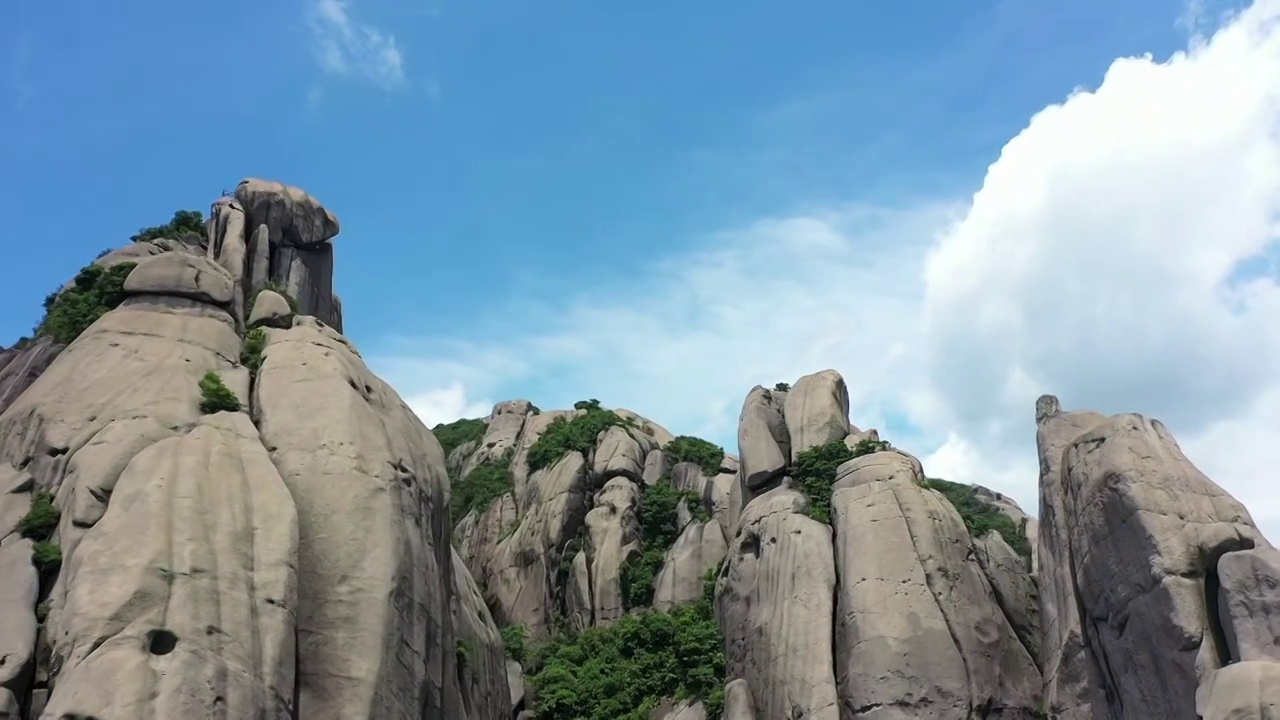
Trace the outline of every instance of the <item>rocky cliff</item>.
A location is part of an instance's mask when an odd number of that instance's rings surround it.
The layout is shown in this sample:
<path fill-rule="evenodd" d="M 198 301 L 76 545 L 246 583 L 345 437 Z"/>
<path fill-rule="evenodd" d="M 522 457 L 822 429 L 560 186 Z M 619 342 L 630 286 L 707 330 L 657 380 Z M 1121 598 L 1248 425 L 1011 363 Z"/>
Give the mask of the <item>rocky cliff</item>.
<path fill-rule="evenodd" d="M 737 454 L 592 399 L 563 410 L 541 410 L 523 399 L 499 403 L 489 416 L 426 428 L 341 333 L 341 304 L 332 288 L 337 217 L 301 189 L 251 178 L 213 204 L 208 221 L 188 212 L 99 257 L 45 301 L 46 315 L 31 337 L 0 353 L 0 720 L 239 718 L 486 720 L 829 720 L 917 718 L 1280 718 L 1280 560 L 1241 505 L 1191 465 L 1161 423 L 1141 416 L 1066 412 L 1048 395 L 1035 406 L 1041 497 L 1037 520 L 995 490 L 929 477 L 917 458 L 851 421 L 846 382 L 832 369 L 747 393 L 739 419 Z"/>

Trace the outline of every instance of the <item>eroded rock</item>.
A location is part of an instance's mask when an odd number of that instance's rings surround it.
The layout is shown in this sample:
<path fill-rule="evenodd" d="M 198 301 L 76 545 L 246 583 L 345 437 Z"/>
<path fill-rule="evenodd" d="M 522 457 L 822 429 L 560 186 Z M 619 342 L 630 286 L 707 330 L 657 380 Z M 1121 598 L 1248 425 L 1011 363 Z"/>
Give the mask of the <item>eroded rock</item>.
<path fill-rule="evenodd" d="M 801 377 L 792 387 L 786 396 L 783 412 L 785 423 L 790 439 L 790 461 L 794 463 L 803 451 L 834 441 L 844 440 L 851 430 L 849 419 L 849 394 L 843 377 L 834 370 L 825 370 L 817 373 Z"/>
<path fill-rule="evenodd" d="M 751 691 L 756 710 L 761 718 L 803 717 L 818 720 L 836 720 L 840 717 L 832 656 L 833 596 L 836 582 L 830 528 L 803 515 L 809 503 L 803 494 L 782 485 L 754 499 L 745 507 L 718 584 L 716 607 L 717 619 L 726 636 L 727 676 L 745 679 Z"/>

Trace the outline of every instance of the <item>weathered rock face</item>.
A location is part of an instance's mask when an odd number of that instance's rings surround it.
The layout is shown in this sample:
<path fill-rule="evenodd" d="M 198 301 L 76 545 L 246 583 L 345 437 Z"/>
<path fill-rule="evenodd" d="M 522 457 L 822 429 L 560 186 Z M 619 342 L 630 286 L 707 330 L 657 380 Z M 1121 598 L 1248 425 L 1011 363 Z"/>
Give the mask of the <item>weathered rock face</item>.
<path fill-rule="evenodd" d="M 1198 681 L 1198 671 L 1220 666 L 1227 659 L 1227 648 L 1219 647 L 1211 627 L 1205 584 L 1220 554 L 1244 548 L 1267 546 L 1244 507 L 1204 476 L 1188 461 L 1166 429 L 1158 422 L 1133 414 L 1109 417 L 1072 441 L 1064 451 L 1062 465 L 1071 565 L 1081 606 L 1082 629 L 1091 659 L 1102 671 L 1107 708 L 1116 718 L 1139 712 L 1161 717 L 1191 717 L 1195 711 L 1194 689 Z"/>
<path fill-rule="evenodd" d="M 298 313 L 313 316 L 340 332 L 342 328 L 341 307 L 333 292 L 333 249 L 330 242 L 340 230 L 336 216 L 303 190 L 277 182 L 250 178 L 240 182 L 236 189 L 234 200 L 243 213 L 244 252 L 248 262 L 243 277 L 248 279 L 247 292 L 253 294 L 265 288 L 270 281 L 276 281 L 296 300 Z M 224 246 L 240 248 L 235 238 L 237 222 L 227 222 L 228 236 Z"/>
<path fill-rule="evenodd" d="M 840 715 L 833 661 L 832 634 L 836 578 L 830 528 L 803 515 L 809 502 L 802 494 L 783 485 L 755 498 L 744 510 L 719 583 L 716 607 L 720 626 L 726 635 L 727 675 L 744 679 L 750 687 L 760 718 L 808 718 L 836 720 Z"/>
<path fill-rule="evenodd" d="M 334 328 L 302 314 L 271 312 L 265 348 L 252 367 L 241 366 L 245 279 L 253 275 L 241 230 L 239 200 L 215 203 L 208 247 L 184 239 L 137 243 L 99 259 L 98 264 L 136 263 L 123 282 L 126 299 L 62 349 L 42 338 L 1 356 L 0 486 L 0 718 L 408 718 L 493 720 L 512 716 L 501 641 L 478 588 L 449 545 L 448 486 L 440 445 L 392 390 L 369 372 L 354 349 Z M 264 227 L 295 243 L 328 241 L 337 226 L 310 232 L 296 192 L 274 188 L 275 196 L 248 193 Z M 220 377 L 242 409 L 203 410 L 200 381 L 208 372 Z"/>
<path fill-rule="evenodd" d="M 828 442 L 842 440 L 850 434 L 851 428 L 849 421 L 849 395 L 844 379 L 835 370 L 826 370 L 818 373 L 800 378 L 786 395 L 783 414 L 790 439 L 790 461 L 795 462 L 799 454 L 805 450 Z"/>
<path fill-rule="evenodd" d="M 975 553 L 961 517 L 940 494 L 925 489 L 907 472 L 873 472 L 894 465 L 875 458 L 903 457 L 897 452 L 887 452 L 860 458 L 866 470 L 850 473 L 836 485 L 832 500 L 836 568 L 842 581 L 837 594 L 836 657 L 843 717 L 959 718 L 990 712 L 1029 715 L 1039 702 L 1040 676 L 1029 653 L 1017 637 L 980 566 L 968 560 Z"/>
<path fill-rule="evenodd" d="M 761 488 L 785 471 L 790 457 L 790 441 L 783 415 L 786 393 L 767 390 L 757 385 L 747 396 L 739 419 L 738 434 L 739 457 L 741 462 L 740 475 L 748 491 Z"/>
<path fill-rule="evenodd" d="M 1045 677 L 1049 708 L 1063 717 L 1112 719 L 1135 716 L 1203 718 L 1263 718 L 1280 714 L 1280 697 L 1271 689 L 1279 677 L 1276 651 L 1280 637 L 1274 617 L 1280 605 L 1280 563 L 1275 552 L 1255 527 L 1246 509 L 1195 468 L 1162 423 L 1134 414 L 1062 413 L 1056 398 L 1045 396 L 1037 404 L 1038 440 L 1041 456 L 1040 567 Z"/>
<path fill-rule="evenodd" d="M 18 346 L 0 351 L 0 413 L 4 412 L 50 365 L 64 347 L 48 336 L 37 338 Z"/>
<path fill-rule="evenodd" d="M 1045 679 L 1045 706 L 1048 711 L 1058 713 L 1065 720 L 1086 720 L 1106 717 L 1102 708 L 1101 679 L 1097 666 L 1087 659 L 1080 621 L 1080 610 L 1070 554 L 1066 491 L 1061 473 L 1063 452 L 1074 439 L 1105 419 L 1102 415 L 1091 412 L 1062 412 L 1057 397 L 1043 396 L 1037 401 L 1036 414 L 1040 478 L 1040 519 L 1037 546 L 1042 648 L 1041 668 Z"/>
<path fill-rule="evenodd" d="M 0 720 L 172 718 L 495 720 L 536 717 L 548 696 L 543 655 L 521 658 L 515 624 L 535 643 L 594 628 L 588 638 L 623 637 L 644 627 L 649 645 L 691 622 L 692 641 L 666 649 L 684 659 L 723 642 L 724 666 L 686 668 L 704 683 L 699 693 L 666 688 L 643 703 L 653 720 L 858 720 L 1052 717 L 1097 720 L 1152 717 L 1223 719 L 1280 717 L 1280 554 L 1258 533 L 1245 509 L 1191 465 L 1163 425 L 1139 416 L 1063 412 L 1052 395 L 1036 402 L 1041 498 L 1039 523 L 997 490 L 926 481 L 922 462 L 905 451 L 868 446 L 880 433 L 852 425 L 845 381 L 831 369 L 800 378 L 788 392 L 755 387 L 743 402 L 738 453 L 716 462 L 707 443 L 673 443 L 672 432 L 633 412 L 596 407 L 541 412 L 526 399 L 498 403 L 488 417 L 455 426 L 449 456 L 393 390 L 371 373 L 340 329 L 340 304 L 330 285 L 336 218 L 305 191 L 253 179 L 214 204 L 206 234 L 136 243 L 95 260 L 102 266 L 135 263 L 123 281 L 124 299 L 64 348 L 44 336 L 0 352 Z M 1012 549 L 1009 522 L 1026 529 L 1039 546 L 1030 564 Z M 818 472 L 800 454 L 828 443 L 840 459 Z M 229 391 L 210 407 L 207 373 Z M 590 656 L 568 670 L 604 671 Z"/>

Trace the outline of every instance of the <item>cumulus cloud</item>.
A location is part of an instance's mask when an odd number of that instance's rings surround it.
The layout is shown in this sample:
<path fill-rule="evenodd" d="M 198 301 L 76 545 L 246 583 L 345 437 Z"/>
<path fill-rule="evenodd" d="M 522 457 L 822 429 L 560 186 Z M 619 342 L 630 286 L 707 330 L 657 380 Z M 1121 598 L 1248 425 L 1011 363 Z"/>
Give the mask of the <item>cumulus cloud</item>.
<path fill-rule="evenodd" d="M 359 80 L 390 90 L 403 86 L 405 79 L 403 57 L 394 37 L 372 26 L 358 22 L 352 15 L 345 0 L 315 0 L 309 9 L 308 23 L 312 36 L 317 61 L 325 72 L 344 78 Z"/>
<path fill-rule="evenodd" d="M 1145 57 L 1116 59 L 1100 84 L 1041 111 L 1001 150 L 972 198 L 892 211 L 856 205 L 800 217 L 772 218 L 705 238 L 698 249 L 634 270 L 623 284 L 613 280 L 547 314 L 532 313 L 490 341 L 424 345 L 374 363 L 411 396 L 450 388 L 452 405 L 481 416 L 479 398 L 521 396 L 561 405 L 588 396 L 635 409 L 679 431 L 712 437 L 731 447 L 738 407 L 748 389 L 832 366 L 849 381 L 855 424 L 881 428 L 889 439 L 921 456 L 930 475 L 989 485 L 1010 494 L 1031 512 L 1037 509 L 1033 406 L 1043 391 L 1059 395 L 1065 408 L 1142 412 L 1165 420 L 1200 467 L 1248 504 L 1265 529 L 1280 533 L 1280 507 L 1265 491 L 1280 457 L 1271 438 L 1280 428 L 1280 294 L 1273 260 L 1280 207 L 1280 0 L 1262 0 L 1168 60 Z"/>
<path fill-rule="evenodd" d="M 1221 481 L 1244 495 L 1270 480 L 1247 470 L 1251 463 L 1227 455 L 1265 452 L 1236 443 L 1202 442 L 1207 433 L 1262 423 L 1276 430 L 1277 413 L 1264 402 L 1280 381 L 1280 293 L 1268 264 L 1275 247 L 1280 200 L 1280 3 L 1258 2 L 1214 34 L 1162 63 L 1147 57 L 1116 60 L 1095 91 L 1081 91 L 1036 115 L 992 165 L 966 216 L 946 231 L 924 265 L 926 358 L 940 413 L 926 422 L 958 429 L 947 452 L 974 470 L 1024 464 L 1033 404 L 1040 392 L 1060 394 L 1065 408 L 1086 407 L 1107 412 L 1138 411 L 1164 419 L 1206 470 L 1218 469 Z M 1280 521 L 1280 508 L 1263 500 L 1260 512 Z"/>

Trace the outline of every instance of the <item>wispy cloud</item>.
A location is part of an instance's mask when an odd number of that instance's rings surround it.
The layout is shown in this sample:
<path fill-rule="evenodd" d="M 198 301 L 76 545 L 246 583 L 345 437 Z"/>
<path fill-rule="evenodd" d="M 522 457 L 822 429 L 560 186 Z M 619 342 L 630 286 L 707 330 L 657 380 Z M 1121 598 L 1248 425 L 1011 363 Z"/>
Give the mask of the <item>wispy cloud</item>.
<path fill-rule="evenodd" d="M 315 0 L 310 7 L 308 20 L 317 60 L 322 70 L 338 77 L 362 81 L 387 90 L 397 90 L 405 85 L 404 59 L 394 36 L 355 19 L 345 0 Z"/>

